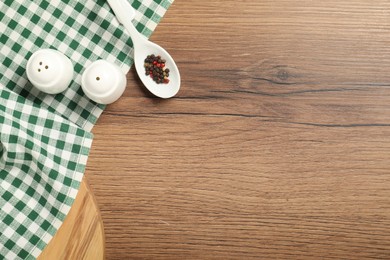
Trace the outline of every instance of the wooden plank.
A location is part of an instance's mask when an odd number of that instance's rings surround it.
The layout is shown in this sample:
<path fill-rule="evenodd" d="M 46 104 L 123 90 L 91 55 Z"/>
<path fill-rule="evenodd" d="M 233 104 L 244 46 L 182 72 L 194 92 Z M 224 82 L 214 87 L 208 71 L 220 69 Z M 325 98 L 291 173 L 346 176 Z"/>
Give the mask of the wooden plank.
<path fill-rule="evenodd" d="M 145 91 L 133 70 L 128 75 L 129 83 L 124 97 L 107 109 L 94 129 L 95 140 L 88 166 L 88 175 L 100 205 L 106 229 L 108 259 L 388 259 L 390 255 L 390 176 L 389 172 L 390 146 L 390 2 L 382 0 L 366 1 L 361 0 L 339 1 L 282 0 L 278 1 L 188 0 L 175 1 L 151 38 L 166 48 L 177 61 L 182 75 L 182 89 L 176 99 L 158 100 Z"/>

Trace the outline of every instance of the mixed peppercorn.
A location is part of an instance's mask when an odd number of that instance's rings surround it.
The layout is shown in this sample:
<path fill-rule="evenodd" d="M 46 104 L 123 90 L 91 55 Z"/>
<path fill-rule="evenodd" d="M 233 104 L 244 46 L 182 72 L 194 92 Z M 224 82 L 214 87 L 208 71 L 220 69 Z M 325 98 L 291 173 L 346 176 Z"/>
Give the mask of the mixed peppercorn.
<path fill-rule="evenodd" d="M 169 74 L 170 70 L 167 68 L 165 68 L 166 59 L 162 59 L 160 55 L 156 55 L 152 54 L 148 55 L 144 61 L 145 73 L 146 76 L 150 76 L 157 84 L 168 84 L 169 82 Z"/>

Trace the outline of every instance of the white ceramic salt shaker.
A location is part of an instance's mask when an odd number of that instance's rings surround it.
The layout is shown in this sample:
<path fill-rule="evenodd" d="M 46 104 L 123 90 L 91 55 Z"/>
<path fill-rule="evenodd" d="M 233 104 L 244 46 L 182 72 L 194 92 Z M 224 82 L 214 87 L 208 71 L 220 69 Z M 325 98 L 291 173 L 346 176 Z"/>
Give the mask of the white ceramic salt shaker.
<path fill-rule="evenodd" d="M 114 102 L 119 99 L 125 90 L 127 81 L 126 76 L 118 66 L 108 61 L 104 60 L 97 60 L 88 66 L 85 70 L 82 76 L 82 88 L 85 94 L 92 100 L 98 103 L 105 104 L 109 104 Z"/>
<path fill-rule="evenodd" d="M 27 63 L 26 71 L 28 79 L 33 85 L 35 87 L 41 91 L 50 94 L 57 94 L 65 90 L 70 84 L 73 78 L 74 72 L 73 65 L 69 58 L 62 53 L 56 50 L 50 49 L 40 49 L 34 53 L 29 59 Z"/>

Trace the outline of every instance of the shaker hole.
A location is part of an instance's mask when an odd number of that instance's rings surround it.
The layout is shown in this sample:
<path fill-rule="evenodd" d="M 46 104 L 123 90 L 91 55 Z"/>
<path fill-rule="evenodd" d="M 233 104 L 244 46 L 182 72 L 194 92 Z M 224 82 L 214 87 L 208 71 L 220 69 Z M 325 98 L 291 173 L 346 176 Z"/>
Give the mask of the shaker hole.
<path fill-rule="evenodd" d="M 48 69 L 49 67 L 50 66 L 45 66 L 45 69 Z"/>
<path fill-rule="evenodd" d="M 100 81 L 100 77 L 96 77 L 96 81 Z"/>

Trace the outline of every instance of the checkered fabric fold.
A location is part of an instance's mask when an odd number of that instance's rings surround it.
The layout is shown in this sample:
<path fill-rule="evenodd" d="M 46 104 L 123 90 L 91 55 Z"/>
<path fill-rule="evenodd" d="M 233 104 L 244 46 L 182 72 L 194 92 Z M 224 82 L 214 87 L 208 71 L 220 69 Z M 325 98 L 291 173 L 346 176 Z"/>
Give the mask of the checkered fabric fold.
<path fill-rule="evenodd" d="M 132 43 L 129 36 L 115 18 L 105 0 L 2 0 L 0 4 L 0 259 L 36 259 L 62 224 L 72 205 L 77 194 L 84 172 L 92 141 L 91 130 L 105 107 L 89 100 L 84 94 L 80 86 L 82 73 L 89 64 L 98 59 L 106 59 L 120 66 L 124 72 L 128 72 L 132 63 Z M 66 91 L 57 95 L 48 95 L 38 91 L 27 81 L 26 70 L 27 59 L 40 48 L 50 48 L 59 50 L 71 59 L 77 76 Z M 133 22 L 138 31 L 149 37 L 170 5 L 174 0 L 128 0 L 136 10 L 136 16 Z"/>
<path fill-rule="evenodd" d="M 55 233 L 69 211 L 82 179 L 93 135 L 83 130 L 60 116 L 43 109 L 22 97 L 2 87 L 0 91 L 0 163 L 3 167 L 0 171 L 0 203 L 1 207 L 0 216 L 0 252 L 6 259 L 25 258 L 30 255 L 37 256 Z"/>

